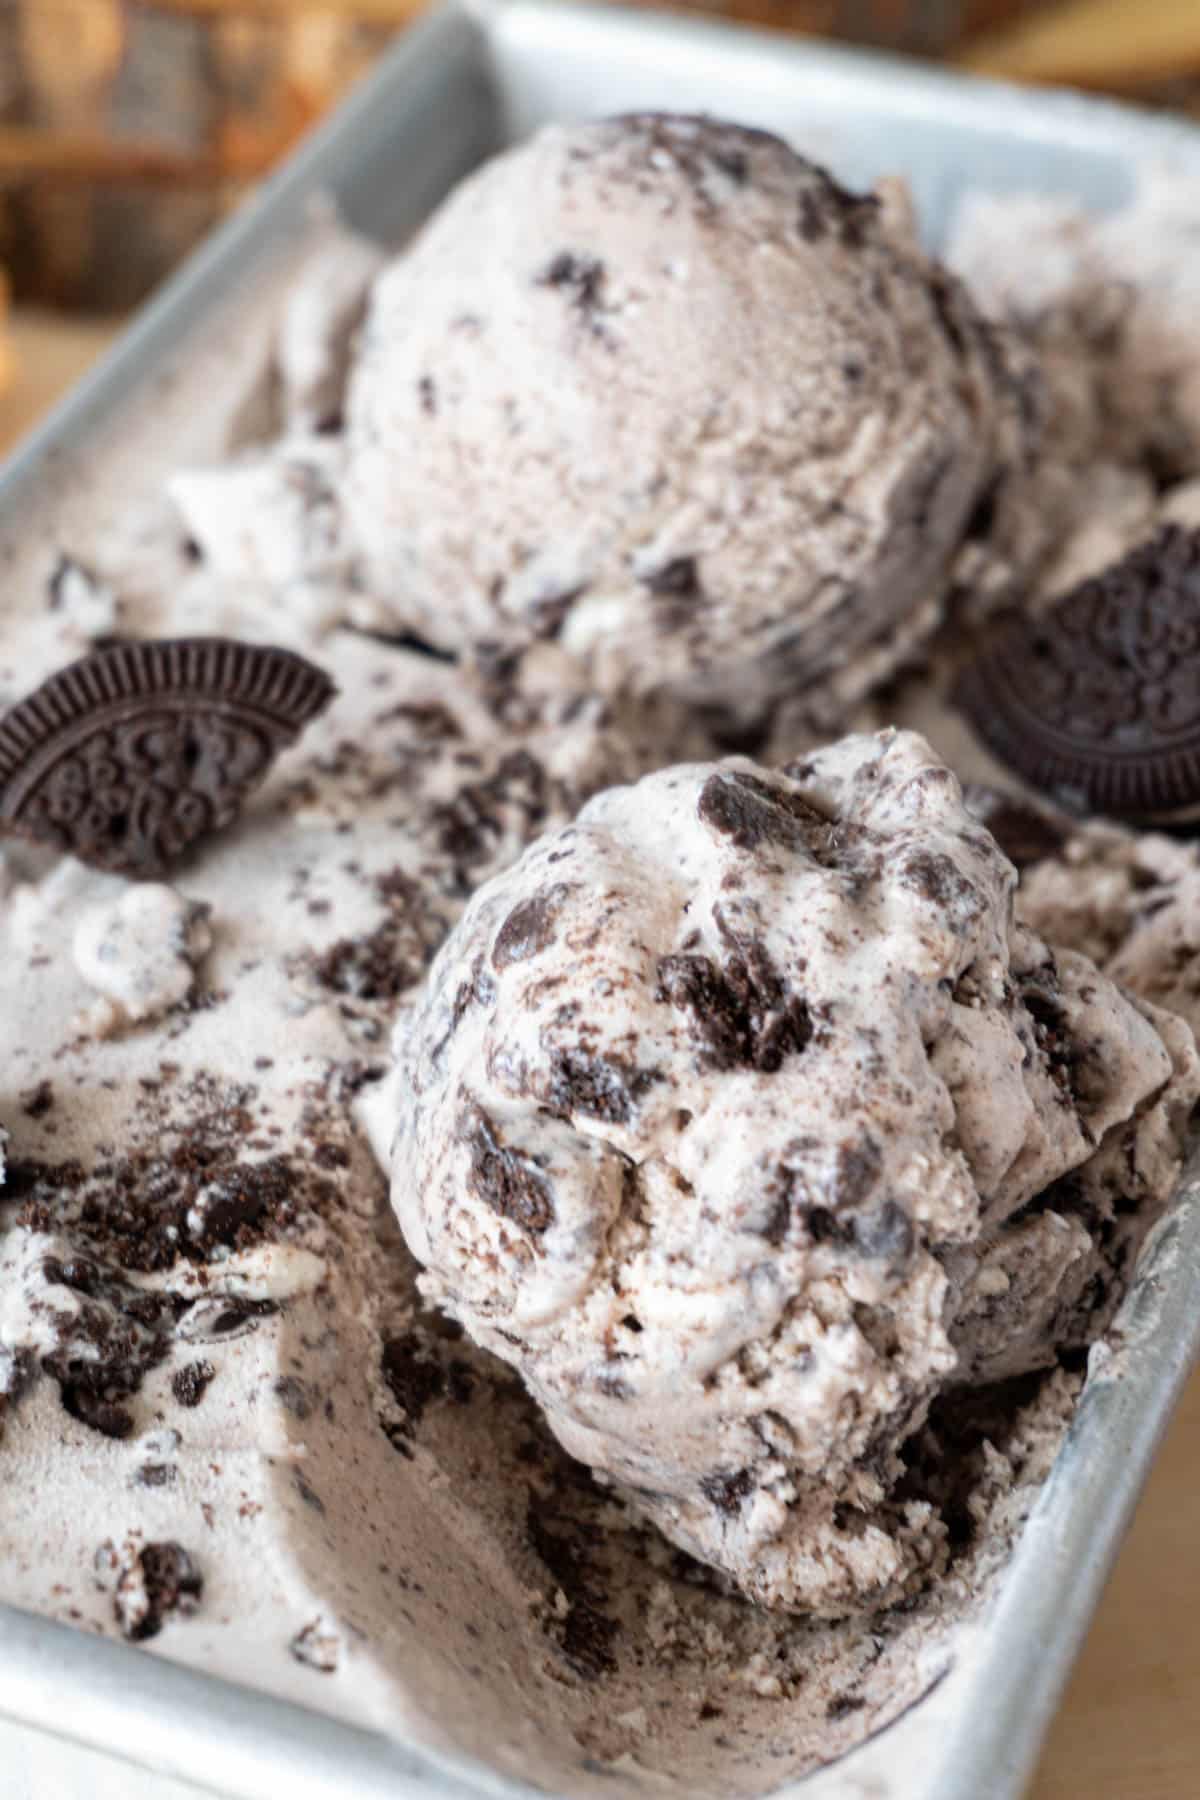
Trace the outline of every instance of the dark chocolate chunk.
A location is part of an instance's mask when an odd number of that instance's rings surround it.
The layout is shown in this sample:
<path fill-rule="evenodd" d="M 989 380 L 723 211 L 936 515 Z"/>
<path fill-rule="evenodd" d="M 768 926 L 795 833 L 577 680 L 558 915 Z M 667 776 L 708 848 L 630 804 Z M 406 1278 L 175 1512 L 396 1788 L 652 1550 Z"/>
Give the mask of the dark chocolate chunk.
<path fill-rule="evenodd" d="M 696 557 L 689 555 L 674 557 L 659 568 L 641 577 L 642 582 L 654 596 L 695 599 L 702 593 Z"/>
<path fill-rule="evenodd" d="M 555 256 L 550 263 L 536 278 L 536 285 L 565 291 L 574 305 L 586 316 L 596 311 L 605 274 L 603 262 L 591 256 L 565 250 Z"/>
<path fill-rule="evenodd" d="M 313 1146 L 312 1160 L 319 1167 L 326 1170 L 340 1170 L 350 1167 L 350 1156 L 344 1146 L 330 1142 L 319 1142 Z"/>
<path fill-rule="evenodd" d="M 52 1163 L 30 1159 L 13 1162 L 3 1190 L 4 1200 L 18 1202 L 17 1224 L 37 1232 L 61 1232 L 69 1213 L 77 1244 L 109 1264 L 139 1273 L 166 1272 L 182 1256 L 194 1263 L 218 1259 L 222 1250 L 240 1249 L 289 1229 L 314 1187 L 302 1164 L 280 1157 L 241 1162 L 252 1117 L 233 1088 L 207 1090 L 180 1138 L 171 1131 L 98 1164 L 90 1173 L 75 1161 Z M 92 1280 L 86 1255 L 77 1253 L 70 1261 L 68 1286 Z M 213 1304 L 211 1295 L 197 1303 L 197 1309 Z M 148 1295 L 134 1303 L 142 1311 Z"/>
<path fill-rule="evenodd" d="M 718 150 L 712 153 L 712 161 L 736 185 L 740 186 L 746 183 L 749 173 L 749 164 L 745 153 L 739 150 L 724 152 Z"/>
<path fill-rule="evenodd" d="M 1171 526 L 1068 594 L 1040 619 L 1012 617 L 1000 625 L 959 679 L 954 698 L 990 750 L 1024 779 L 1069 809 L 1142 820 L 1178 821 L 1200 812 L 1200 534 Z"/>
<path fill-rule="evenodd" d="M 603 1372 L 596 1377 L 595 1384 L 597 1390 L 608 1398 L 620 1401 L 628 1400 L 633 1396 L 634 1390 L 622 1376 L 607 1372 Z"/>
<path fill-rule="evenodd" d="M 640 1069 L 621 1057 L 595 1055 L 582 1046 L 577 1048 L 553 1050 L 549 1059 L 549 1077 L 540 1096 L 548 1109 L 564 1119 L 580 1115 L 615 1124 L 627 1124 L 642 1097 L 660 1078 L 657 1071 Z"/>
<path fill-rule="evenodd" d="M 833 1244 L 841 1248 L 849 1248 L 855 1241 L 854 1220 L 841 1220 L 827 1207 L 813 1207 L 807 1211 L 806 1220 L 810 1237 L 814 1243 Z"/>
<path fill-rule="evenodd" d="M 775 1200 L 763 1234 L 771 1241 L 782 1241 L 795 1219 L 813 1244 L 829 1245 L 845 1253 L 880 1262 L 894 1271 L 903 1267 L 912 1255 L 917 1236 L 909 1213 L 885 1191 L 880 1192 L 885 1169 L 881 1147 L 869 1134 L 840 1145 L 831 1166 L 823 1161 L 815 1166 L 810 1159 L 819 1146 L 813 1138 L 797 1138 L 789 1148 L 787 1160 L 778 1168 L 771 1187 Z"/>
<path fill-rule="evenodd" d="M 216 1293 L 196 1302 L 181 1322 L 178 1332 L 179 1338 L 200 1343 L 232 1341 L 256 1331 L 260 1319 L 279 1313 L 279 1303 L 269 1299 L 253 1300 L 230 1294 Z"/>
<path fill-rule="evenodd" d="M 719 1512 L 729 1517 L 735 1516 L 740 1512 L 742 1503 L 754 1490 L 754 1481 L 749 1471 L 744 1469 L 737 1472 L 717 1472 L 700 1480 L 701 1491 Z"/>
<path fill-rule="evenodd" d="M 134 1428 L 133 1415 L 125 1408 L 98 1396 L 90 1380 L 81 1382 L 63 1381 L 60 1385 L 62 1403 L 68 1414 L 102 1435 L 114 1440 L 124 1440 L 132 1435 Z"/>
<path fill-rule="evenodd" d="M 971 815 L 990 832 L 1001 850 L 1019 871 L 1059 853 L 1065 845 L 1069 834 L 1068 823 L 1049 811 L 1019 797 L 981 783 L 971 783 L 964 787 L 964 801 Z"/>
<path fill-rule="evenodd" d="M 52 1086 L 49 1080 L 44 1079 L 32 1089 L 21 1095 L 21 1107 L 26 1116 L 36 1120 L 42 1118 L 53 1108 L 54 1098 Z"/>
<path fill-rule="evenodd" d="M 805 178 L 819 171 L 790 151 L 781 139 L 761 130 L 729 123 L 706 115 L 680 115 L 662 112 L 645 112 L 620 115 L 612 122 L 623 126 L 639 153 L 631 168 L 639 187 L 647 180 L 662 182 L 664 167 L 685 178 L 693 190 L 701 218 L 711 217 L 717 210 L 722 196 L 710 179 L 715 171 L 735 188 L 747 187 L 755 177 L 755 158 L 763 153 L 782 153 Z"/>
<path fill-rule="evenodd" d="M 824 169 L 797 157 L 795 161 L 800 187 L 797 215 L 797 228 L 804 242 L 815 245 L 835 233 L 846 249 L 857 250 L 862 248 L 879 215 L 880 203 L 874 194 L 858 194 L 844 188 Z"/>
<path fill-rule="evenodd" d="M 880 204 L 876 196 L 851 194 L 830 179 L 829 186 L 838 214 L 839 235 L 842 243 L 847 249 L 858 250 L 865 246 L 869 232 L 877 217 Z"/>
<path fill-rule="evenodd" d="M 364 1002 L 393 1000 L 419 980 L 445 932 L 445 920 L 435 899 L 397 868 L 378 877 L 374 883 L 375 894 L 385 910 L 382 922 L 367 934 L 338 939 L 313 959 L 313 974 L 321 986 Z"/>
<path fill-rule="evenodd" d="M 101 649 L 60 671 L 0 720 L 0 829 L 48 843 L 100 868 L 141 878 L 159 877 L 192 843 L 229 823 L 276 756 L 329 703 L 335 688 L 322 670 L 292 652 L 213 637 L 130 643 Z"/>
<path fill-rule="evenodd" d="M 385 1432 L 393 1446 L 406 1455 L 428 1407 L 443 1400 L 458 1407 L 468 1404 L 474 1390 L 474 1375 L 465 1361 L 454 1351 L 453 1322 L 443 1319 L 438 1322 L 439 1337 L 435 1339 L 412 1330 L 385 1342 L 380 1371 L 403 1417 L 384 1421 Z"/>
<path fill-rule="evenodd" d="M 760 1229 L 765 1240 L 775 1246 L 781 1244 L 786 1236 L 791 1219 L 791 1198 L 790 1189 L 785 1186 L 782 1191 L 776 1193 L 772 1199 Z"/>
<path fill-rule="evenodd" d="M 63 1409 L 79 1422 L 109 1438 L 120 1440 L 132 1436 L 135 1420 L 126 1403 L 139 1392 L 144 1375 L 164 1360 L 168 1352 L 176 1308 L 170 1295 L 144 1292 L 133 1287 L 120 1272 L 107 1268 L 85 1255 L 46 1258 L 42 1265 L 42 1276 L 48 1288 L 64 1287 L 75 1297 L 73 1308 L 53 1311 L 54 1342 L 41 1353 L 41 1369 L 58 1383 Z"/>
<path fill-rule="evenodd" d="M 210 1254 L 217 1246 L 237 1243 L 242 1229 L 259 1225 L 267 1214 L 282 1222 L 293 1216 L 298 1176 L 285 1157 L 275 1157 L 256 1163 L 236 1164 L 203 1185 L 190 1207 L 184 1221 L 190 1239 L 204 1254 Z"/>
<path fill-rule="evenodd" d="M 415 934 L 405 929 L 406 922 L 393 915 L 372 932 L 361 937 L 339 939 L 314 961 L 314 976 L 319 983 L 330 990 L 370 1002 L 396 998 L 419 979 L 425 962 L 410 951 L 410 940 Z"/>
<path fill-rule="evenodd" d="M 409 651 L 415 655 L 444 664 L 454 664 L 458 659 L 454 652 L 448 651 L 409 631 L 377 629 L 360 626 L 347 625 L 343 628 L 355 635 L 381 643 L 391 648 Z"/>
<path fill-rule="evenodd" d="M 471 1154 L 470 1185 L 493 1211 L 539 1237 L 553 1221 L 554 1209 L 549 1180 L 530 1157 L 504 1144 L 492 1120 L 482 1109 L 476 1108 L 471 1119 L 468 1138 Z"/>
<path fill-rule="evenodd" d="M 175 1485 L 178 1477 L 177 1465 L 160 1463 L 154 1464 L 148 1463 L 141 1466 L 133 1479 L 134 1485 L 146 1488 L 157 1488 Z"/>
<path fill-rule="evenodd" d="M 555 1617 L 551 1625 L 565 1661 L 582 1680 L 593 1681 L 616 1668 L 615 1644 L 620 1631 L 619 1622 L 605 1611 L 607 1585 L 587 1529 L 570 1529 L 551 1499 L 531 1490 L 526 1518 L 526 1528 L 530 1547 L 568 1601 L 566 1617 Z"/>
<path fill-rule="evenodd" d="M 443 1396 L 446 1386 L 445 1372 L 428 1345 L 413 1331 L 385 1342 L 381 1363 L 382 1375 L 398 1405 L 405 1415 L 404 1433 L 410 1437 L 419 1425 L 427 1407 Z"/>
<path fill-rule="evenodd" d="M 801 1053 L 813 1038 L 813 1021 L 804 995 L 793 992 L 761 941 L 739 942 L 727 940 L 728 958 L 724 965 L 703 954 L 681 953 L 659 959 L 657 999 L 689 1013 L 698 1044 L 700 1064 L 718 1069 L 752 1068 L 764 1073 L 776 1073 L 788 1056 Z"/>
<path fill-rule="evenodd" d="M 211 1381 L 215 1378 L 216 1370 L 211 1363 L 202 1360 L 187 1364 L 176 1372 L 172 1379 L 172 1392 L 179 1405 L 189 1408 L 199 1405 Z"/>
<path fill-rule="evenodd" d="M 696 807 L 702 821 L 741 850 L 756 850 L 767 844 L 790 850 L 805 849 L 819 861 L 824 860 L 830 847 L 831 831 L 827 821 L 795 793 L 774 786 L 745 770 L 721 770 L 706 779 Z"/>
<path fill-rule="evenodd" d="M 962 874 L 948 855 L 923 848 L 917 848 L 908 852 L 899 868 L 898 878 L 901 883 L 940 909 L 976 917 L 982 909 L 983 901 L 978 889 Z"/>
<path fill-rule="evenodd" d="M 144 1641 L 157 1635 L 170 1614 L 188 1615 L 197 1611 L 203 1592 L 203 1579 L 188 1552 L 176 1542 L 147 1543 L 122 1570 L 117 1582 L 114 1603 L 115 1614 L 123 1635 L 133 1641 Z"/>
<path fill-rule="evenodd" d="M 828 220 L 813 191 L 806 187 L 801 190 L 798 213 L 798 229 L 803 240 L 809 244 L 821 241 L 826 234 L 828 227 Z"/>
<path fill-rule="evenodd" d="M 563 900 L 571 890 L 565 884 L 557 884 L 521 903 L 511 911 L 498 931 L 492 951 L 492 966 L 499 972 L 513 963 L 525 961 L 538 955 L 554 941 L 555 920 Z"/>
<path fill-rule="evenodd" d="M 455 884 L 464 895 L 477 885 L 470 872 L 489 857 L 504 834 L 509 809 L 515 811 L 524 830 L 533 833 L 544 823 L 551 796 L 551 784 L 545 768 L 525 748 L 507 752 L 491 776 L 463 786 L 453 800 L 441 803 L 431 812 L 431 822 L 437 832 L 440 848 L 455 861 Z"/>

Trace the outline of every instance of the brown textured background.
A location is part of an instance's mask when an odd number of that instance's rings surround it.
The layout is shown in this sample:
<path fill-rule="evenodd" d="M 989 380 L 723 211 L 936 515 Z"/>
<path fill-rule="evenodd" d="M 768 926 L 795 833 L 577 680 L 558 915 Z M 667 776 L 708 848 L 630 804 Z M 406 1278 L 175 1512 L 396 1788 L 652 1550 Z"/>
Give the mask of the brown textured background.
<path fill-rule="evenodd" d="M 12 372 L 6 389 L 5 340 L 0 326 L 0 453 L 99 354 L 115 328 L 109 320 L 47 313 L 47 300 L 110 311 L 129 303 L 337 96 L 417 8 L 407 0 L 327 0 L 323 8 L 277 0 L 0 0 L 0 261 L 8 260 L 19 295 L 44 304 L 19 308 L 11 329 Z M 1200 1800 L 1200 1530 L 1200 1380 L 1195 1377 L 1176 1417 L 1047 1745 L 1030 1800 Z M 843 0 L 695 0 L 694 9 L 951 56 L 972 66 L 1025 79 L 1065 80 L 1191 111 L 1200 97 L 1200 0 Z"/>

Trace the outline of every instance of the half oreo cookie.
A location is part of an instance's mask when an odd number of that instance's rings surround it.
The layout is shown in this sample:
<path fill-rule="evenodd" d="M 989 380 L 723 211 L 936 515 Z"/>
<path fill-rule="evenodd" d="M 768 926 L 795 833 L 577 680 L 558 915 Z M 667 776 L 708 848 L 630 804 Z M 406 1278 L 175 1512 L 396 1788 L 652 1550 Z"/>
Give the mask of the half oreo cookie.
<path fill-rule="evenodd" d="M 988 749 L 1026 782 L 1067 809 L 1150 823 L 1179 824 L 1200 816 L 1200 533 L 1170 526 L 1102 573 L 1071 590 L 1040 618 L 1010 617 L 991 633 L 959 679 L 953 697 Z"/>
<path fill-rule="evenodd" d="M 279 753 L 327 705 L 335 690 L 324 671 L 290 651 L 214 637 L 128 643 L 95 652 L 60 671 L 0 720 L 0 829 L 52 845 L 102 869 L 145 879 L 156 878 L 194 842 L 228 824 Z"/>

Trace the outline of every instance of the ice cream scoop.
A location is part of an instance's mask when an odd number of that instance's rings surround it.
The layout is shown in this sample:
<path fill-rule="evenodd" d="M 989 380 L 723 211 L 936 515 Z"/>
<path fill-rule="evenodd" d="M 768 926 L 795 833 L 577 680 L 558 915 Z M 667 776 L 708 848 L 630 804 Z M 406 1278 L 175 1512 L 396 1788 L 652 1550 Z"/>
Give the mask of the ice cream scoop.
<path fill-rule="evenodd" d="M 392 1200 L 430 1297 L 521 1373 L 562 1443 L 687 1551 L 720 1568 L 757 1602 L 832 1616 L 897 1602 L 946 1560 L 948 1518 L 907 1474 L 904 1450 L 938 1394 L 959 1383 L 983 1387 L 1044 1367 L 1094 1335 L 1142 1234 L 1168 1197 L 1197 1077 L 1191 1037 L 1183 1023 L 1126 997 L 1081 954 L 1053 950 L 1012 917 L 1015 869 L 964 807 L 958 781 L 917 735 L 892 732 L 850 738 L 781 773 L 740 760 L 668 770 L 603 795 L 479 891 L 437 959 L 421 1002 L 397 1030 L 399 1116 L 392 1163 Z"/>
<path fill-rule="evenodd" d="M 601 688 L 673 689 L 696 701 L 753 713 L 779 694 L 812 691 L 833 706 L 877 680 L 936 621 L 957 550 L 1003 474 L 1028 454 L 1036 409 L 1029 385 L 955 280 L 921 253 L 901 190 L 852 195 L 774 136 L 709 119 L 647 114 L 546 129 L 460 186 L 416 242 L 376 281 L 348 397 L 344 500 L 368 584 L 404 625 L 451 651 L 558 636 Z"/>

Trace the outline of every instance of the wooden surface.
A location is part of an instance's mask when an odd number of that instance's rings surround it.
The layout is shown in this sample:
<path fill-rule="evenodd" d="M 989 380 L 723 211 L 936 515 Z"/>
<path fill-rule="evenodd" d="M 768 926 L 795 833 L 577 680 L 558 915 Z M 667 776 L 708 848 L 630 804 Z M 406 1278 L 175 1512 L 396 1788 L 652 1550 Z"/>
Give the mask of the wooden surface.
<path fill-rule="evenodd" d="M 5 333 L 5 346 L 11 349 L 14 368 L 9 384 L 0 384 L 0 455 L 7 451 L 18 438 L 79 377 L 114 336 L 114 327 L 93 321 L 63 321 L 50 317 L 18 313 Z"/>
<path fill-rule="evenodd" d="M 1200 1795 L 1200 1513 L 1200 1373 L 1192 1381 L 1168 1436 L 1051 1735 L 1029 1800 L 1196 1800 Z M 0 396 L 0 452 L 7 447 L 93 359 L 111 334 L 103 327 L 18 316 L 13 334 L 21 368 L 15 386 Z"/>
<path fill-rule="evenodd" d="M 1200 3 L 1196 0 L 1064 0 L 1060 6 L 1036 12 L 1014 26 L 971 42 L 959 59 L 965 66 L 987 74 L 1022 81 L 1040 81 L 1130 92 L 1165 81 L 1182 82 L 1200 72 Z"/>

